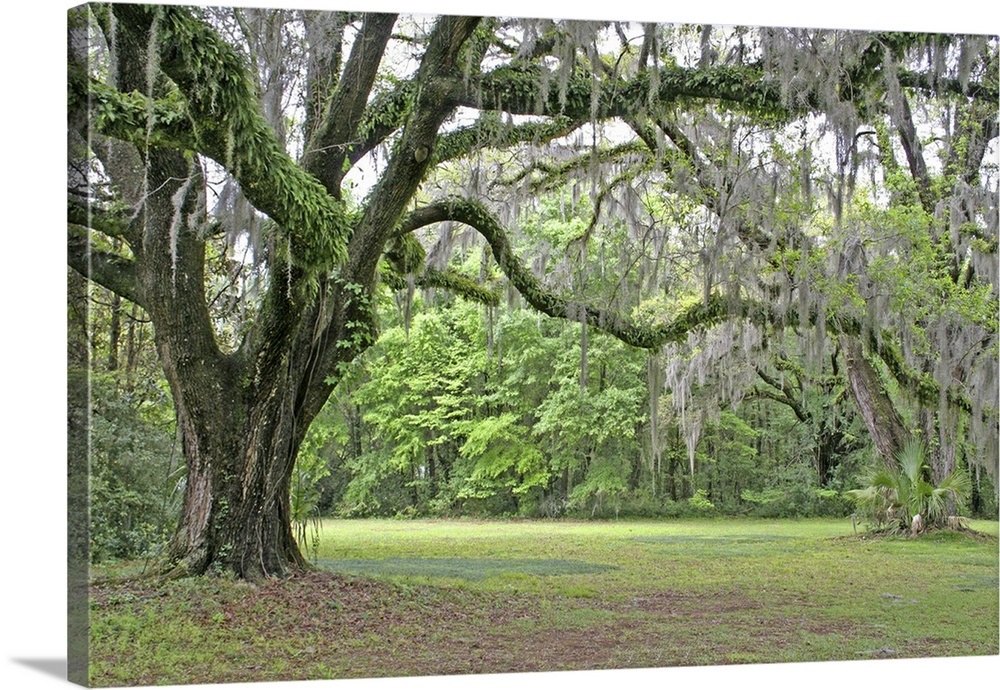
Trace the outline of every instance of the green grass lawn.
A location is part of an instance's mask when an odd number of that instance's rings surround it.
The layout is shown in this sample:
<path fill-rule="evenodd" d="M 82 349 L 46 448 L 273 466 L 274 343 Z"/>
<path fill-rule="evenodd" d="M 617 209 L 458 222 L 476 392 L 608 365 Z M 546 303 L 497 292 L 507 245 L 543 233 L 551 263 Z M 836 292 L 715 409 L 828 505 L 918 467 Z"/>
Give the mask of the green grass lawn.
<path fill-rule="evenodd" d="M 998 654 L 998 523 L 972 522 L 981 536 L 939 532 L 914 540 L 856 538 L 849 520 L 715 520 L 697 521 L 618 521 L 326 520 L 322 525 L 314 574 L 255 586 L 215 577 L 161 584 L 94 585 L 91 604 L 92 684 L 113 685 L 527 671 Z"/>

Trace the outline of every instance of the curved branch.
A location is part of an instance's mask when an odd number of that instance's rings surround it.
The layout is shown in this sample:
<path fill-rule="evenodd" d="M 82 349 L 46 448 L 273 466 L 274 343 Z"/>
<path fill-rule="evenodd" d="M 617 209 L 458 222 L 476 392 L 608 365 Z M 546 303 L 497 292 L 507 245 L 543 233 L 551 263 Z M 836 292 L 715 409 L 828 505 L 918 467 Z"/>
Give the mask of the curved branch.
<path fill-rule="evenodd" d="M 499 292 L 490 289 L 465 276 L 453 271 L 445 270 L 444 271 L 428 267 L 423 274 L 416 277 L 414 285 L 424 288 L 441 288 L 471 301 L 494 307 L 499 305 L 501 296 Z"/>
<path fill-rule="evenodd" d="M 802 422 L 809 422 L 810 416 L 800 403 L 795 399 L 793 390 L 785 383 L 776 379 L 759 367 L 755 367 L 756 374 L 769 386 L 774 390 L 762 388 L 754 388 L 754 393 L 761 397 L 767 398 L 783 404 L 791 408 L 795 415 Z"/>
<path fill-rule="evenodd" d="M 516 125 L 505 125 L 495 113 L 482 115 L 476 123 L 441 136 L 437 144 L 435 161 L 439 163 L 460 158 L 480 149 L 489 148 L 510 147 L 520 143 L 530 142 L 534 144 L 550 141 L 567 135 L 582 125 L 581 121 L 563 117 L 558 117 L 542 122 L 529 122 Z"/>
<path fill-rule="evenodd" d="M 791 409 L 799 421 L 805 423 L 809 422 L 811 418 L 803 410 L 801 406 L 793 399 L 782 393 L 767 388 L 753 387 L 743 398 L 744 400 L 759 399 L 767 399 L 785 405 Z"/>
<path fill-rule="evenodd" d="M 550 316 L 572 320 L 582 320 L 632 346 L 651 350 L 667 343 L 684 341 L 691 330 L 720 323 L 728 319 L 741 318 L 762 326 L 794 327 L 801 325 L 817 325 L 822 319 L 828 332 L 857 337 L 867 334 L 869 349 L 885 362 L 891 374 L 904 389 L 923 400 L 939 400 L 940 386 L 932 377 L 916 375 L 906 366 L 892 340 L 879 330 L 871 330 L 859 319 L 848 314 L 828 313 L 824 315 L 813 309 L 807 314 L 799 314 L 794 309 L 778 314 L 773 304 L 745 298 L 729 297 L 713 294 L 676 315 L 669 323 L 646 326 L 638 324 L 616 311 L 574 301 L 553 293 L 544 287 L 516 256 L 505 230 L 491 212 L 480 202 L 459 198 L 447 198 L 415 210 L 400 225 L 397 232 L 406 233 L 427 225 L 448 220 L 474 227 L 490 245 L 494 258 L 511 283 L 532 307 Z M 952 387 L 944 392 L 949 404 L 971 414 L 974 407 L 967 397 Z M 983 417 L 988 423 L 996 415 L 996 409 L 983 410 Z"/>
<path fill-rule="evenodd" d="M 619 312 L 567 299 L 546 289 L 524 265 L 516 255 L 505 230 L 489 210 L 480 202 L 459 198 L 448 198 L 415 210 L 400 225 L 399 232 L 409 232 L 433 223 L 449 220 L 465 224 L 476 229 L 489 244 L 495 260 L 511 283 L 532 307 L 549 316 L 586 322 L 590 325 L 615 337 L 625 343 L 639 348 L 652 349 L 669 342 L 684 340 L 693 328 L 719 322 L 733 315 L 732 305 L 722 297 L 712 296 L 707 302 L 694 305 L 680 314 L 671 323 L 645 327 L 634 322 Z"/>

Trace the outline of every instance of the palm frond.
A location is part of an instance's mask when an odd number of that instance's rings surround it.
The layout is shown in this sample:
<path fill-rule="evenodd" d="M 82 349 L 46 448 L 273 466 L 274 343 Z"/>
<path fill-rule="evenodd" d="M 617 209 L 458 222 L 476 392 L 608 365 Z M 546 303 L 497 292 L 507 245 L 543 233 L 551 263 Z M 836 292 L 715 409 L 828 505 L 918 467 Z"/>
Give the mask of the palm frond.
<path fill-rule="evenodd" d="M 924 477 L 927 468 L 926 461 L 926 448 L 921 440 L 914 438 L 910 438 L 897 453 L 896 459 L 902 473 L 912 484 Z"/>

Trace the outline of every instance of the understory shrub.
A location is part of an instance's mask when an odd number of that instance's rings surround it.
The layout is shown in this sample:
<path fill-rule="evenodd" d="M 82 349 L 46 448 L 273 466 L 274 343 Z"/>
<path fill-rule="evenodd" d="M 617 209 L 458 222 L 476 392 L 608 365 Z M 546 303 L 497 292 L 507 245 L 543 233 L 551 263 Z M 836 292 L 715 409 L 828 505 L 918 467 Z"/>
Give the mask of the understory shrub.
<path fill-rule="evenodd" d="M 872 471 L 863 488 L 847 491 L 846 494 L 874 531 L 900 532 L 909 530 L 914 516 L 920 515 L 925 526 L 943 526 L 948 515 L 952 513 L 958 505 L 964 503 L 971 492 L 972 485 L 967 473 L 958 468 L 935 485 L 932 479 L 930 466 L 926 463 L 926 449 L 920 440 L 912 439 L 899 451 L 896 459 L 897 467 L 882 467 Z"/>
<path fill-rule="evenodd" d="M 117 390 L 113 376 L 93 374 L 91 378 L 92 402 L 90 421 L 90 519 L 91 561 L 97 563 L 111 559 L 132 559 L 154 554 L 170 535 L 175 523 L 183 490 L 184 468 L 177 455 L 170 403 L 166 392 L 144 390 L 141 396 Z"/>

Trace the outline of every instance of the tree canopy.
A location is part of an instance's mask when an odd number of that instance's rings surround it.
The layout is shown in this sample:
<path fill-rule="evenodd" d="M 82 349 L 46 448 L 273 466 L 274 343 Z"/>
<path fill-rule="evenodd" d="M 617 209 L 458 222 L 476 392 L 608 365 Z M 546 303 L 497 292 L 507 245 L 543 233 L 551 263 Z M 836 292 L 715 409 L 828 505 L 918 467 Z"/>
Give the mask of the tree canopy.
<path fill-rule="evenodd" d="M 376 483 L 393 464 L 433 475 L 447 448 L 452 497 L 480 498 L 504 484 L 515 497 L 561 488 L 563 500 L 613 495 L 634 480 L 608 443 L 658 466 L 667 446 L 664 411 L 684 444 L 692 474 L 702 432 L 714 424 L 727 453 L 751 465 L 760 445 L 752 428 L 727 412 L 746 399 L 769 399 L 816 428 L 817 457 L 844 447 L 844 426 L 830 408 L 849 398 L 886 463 L 916 434 L 932 450 L 930 468 L 941 479 L 961 462 L 997 475 L 997 155 L 998 41 L 987 36 L 370 13 L 93 4 L 70 15 L 68 265 L 148 314 L 173 402 L 187 471 L 183 506 L 168 561 L 180 573 L 221 567 L 251 578 L 305 566 L 290 529 L 292 473 L 309 428 L 333 395 L 353 395 L 391 443 L 361 475 Z M 568 324 L 547 364 L 529 355 L 554 345 L 525 334 L 508 357 L 521 358 L 517 373 L 499 365 L 496 322 L 521 307 Z M 514 400 L 535 367 L 546 384 L 532 410 Z M 478 306 L 434 313 L 441 294 Z M 610 369 L 601 359 L 615 348 L 626 348 Z M 589 468 L 584 482 L 570 479 L 579 462 Z"/>

